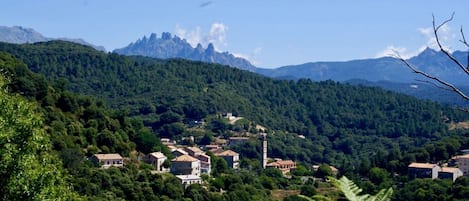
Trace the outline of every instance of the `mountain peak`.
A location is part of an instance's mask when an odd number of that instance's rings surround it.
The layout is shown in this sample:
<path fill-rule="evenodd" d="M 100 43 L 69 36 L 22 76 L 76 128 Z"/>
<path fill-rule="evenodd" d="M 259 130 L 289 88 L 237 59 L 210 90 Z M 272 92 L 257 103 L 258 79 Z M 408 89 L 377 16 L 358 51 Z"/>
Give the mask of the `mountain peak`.
<path fill-rule="evenodd" d="M 150 36 L 149 41 L 156 41 L 157 37 L 157 34 L 156 33 L 152 33 Z"/>
<path fill-rule="evenodd" d="M 194 48 L 184 39 L 181 38 L 168 32 L 163 32 L 160 39 L 155 34 L 151 34 L 148 40 L 145 35 L 142 39 L 138 39 L 137 42 L 131 43 L 126 47 L 114 50 L 115 53 L 126 55 L 139 55 L 162 59 L 175 58 L 181 58 L 191 60 L 222 64 L 246 70 L 253 71 L 255 70 L 255 66 L 245 59 L 236 57 L 231 54 L 217 52 L 213 44 L 210 42 L 205 50 L 200 43 Z"/>
<path fill-rule="evenodd" d="M 19 44 L 26 43 L 32 43 L 48 41 L 55 40 L 62 40 L 77 43 L 84 45 L 90 46 L 96 49 L 101 51 L 105 51 L 104 47 L 100 46 L 97 46 L 87 42 L 82 39 L 59 38 L 52 38 L 46 37 L 41 34 L 33 29 L 20 26 L 6 27 L 8 26 L 0 26 L 0 41 L 2 42 Z"/>
<path fill-rule="evenodd" d="M 162 39 L 164 40 L 168 40 L 172 39 L 172 37 L 171 33 L 167 32 L 163 32 L 162 35 Z"/>
<path fill-rule="evenodd" d="M 213 44 L 211 43 L 209 43 L 206 50 L 206 53 L 211 54 L 215 53 L 215 49 Z"/>
<path fill-rule="evenodd" d="M 419 55 L 420 57 L 420 55 L 425 56 L 433 56 L 437 54 L 438 52 L 435 50 L 427 46 Z"/>

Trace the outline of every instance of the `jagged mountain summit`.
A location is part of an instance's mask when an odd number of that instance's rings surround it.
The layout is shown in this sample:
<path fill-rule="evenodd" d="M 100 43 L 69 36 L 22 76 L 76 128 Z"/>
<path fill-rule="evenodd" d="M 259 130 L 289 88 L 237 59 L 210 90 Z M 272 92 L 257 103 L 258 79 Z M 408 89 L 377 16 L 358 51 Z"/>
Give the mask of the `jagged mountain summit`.
<path fill-rule="evenodd" d="M 126 55 L 139 55 L 162 59 L 175 58 L 180 58 L 197 61 L 216 63 L 251 71 L 255 71 L 256 67 L 251 64 L 250 62 L 243 58 L 237 57 L 228 52 L 217 52 L 211 43 L 204 49 L 200 43 L 194 49 L 186 40 L 176 36 L 172 36 L 171 33 L 163 32 L 160 39 L 154 32 L 148 38 L 145 36 L 135 42 L 131 43 L 126 47 L 114 50 L 115 53 Z"/>
<path fill-rule="evenodd" d="M 60 40 L 72 42 L 93 47 L 95 50 L 105 51 L 105 48 L 101 46 L 97 46 L 87 42 L 82 39 L 59 38 L 52 38 L 44 36 L 40 33 L 31 28 L 27 28 L 19 26 L 8 27 L 6 26 L 0 26 L 0 41 L 3 42 L 18 44 L 29 43 L 42 42 L 54 40 Z"/>

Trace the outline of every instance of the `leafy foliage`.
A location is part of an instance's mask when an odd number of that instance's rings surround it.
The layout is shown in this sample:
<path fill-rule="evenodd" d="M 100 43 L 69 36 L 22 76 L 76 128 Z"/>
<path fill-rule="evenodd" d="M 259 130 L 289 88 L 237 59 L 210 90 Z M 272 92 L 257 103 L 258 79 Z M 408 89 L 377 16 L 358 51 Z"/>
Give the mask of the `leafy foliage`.
<path fill-rule="evenodd" d="M 390 201 L 393 193 L 393 189 L 392 188 L 384 189 L 380 190 L 376 195 L 371 195 L 367 194 L 359 195 L 362 191 L 355 183 L 344 176 L 343 175 L 340 179 L 332 178 L 334 177 L 329 177 L 329 178 L 334 185 L 341 190 L 341 191 L 349 201 Z"/>
<path fill-rule="evenodd" d="M 276 131 L 279 135 L 269 136 L 269 151 L 272 157 L 288 158 L 309 163 L 327 163 L 348 171 L 347 167 L 359 167 L 365 159 L 370 161 L 366 165 L 383 167 L 395 171 L 403 171 L 408 162 L 404 158 L 415 159 L 419 161 L 436 161 L 454 153 L 459 146 L 444 146 L 443 152 L 432 152 L 427 155 L 418 155 L 423 151 L 415 147 L 423 147 L 445 137 L 456 139 L 461 146 L 466 141 L 448 130 L 444 120 L 458 122 L 469 118 L 466 113 L 426 101 L 420 101 L 414 98 L 389 92 L 378 88 L 370 88 L 340 84 L 331 81 L 315 82 L 308 80 L 289 81 L 275 80 L 251 73 L 223 66 L 183 60 L 158 60 L 140 57 L 128 57 L 100 52 L 87 47 L 65 42 L 53 42 L 18 45 L 0 43 L 0 50 L 6 51 L 21 59 L 34 71 L 43 74 L 48 80 L 73 91 L 101 98 L 112 107 L 127 111 L 128 115 L 138 117 L 159 136 L 177 139 L 182 135 L 187 135 L 186 129 L 183 123 L 204 118 L 211 114 L 230 112 L 241 115 L 247 119 Z M 227 131 L 229 124 L 215 120 L 208 125 L 215 134 L 229 135 Z M 66 111 L 81 107 L 76 103 L 70 102 L 65 93 L 58 103 Z M 114 147 L 119 140 L 114 141 L 103 136 L 107 147 Z M 309 140 L 295 139 L 295 134 L 301 134 Z M 388 165 L 388 161 L 400 161 L 392 167 Z"/>
<path fill-rule="evenodd" d="M 60 161 L 56 155 L 50 153 L 51 149 L 51 142 L 43 127 L 43 121 L 41 115 L 34 104 L 29 102 L 18 95 L 13 94 L 9 94 L 6 87 L 7 79 L 2 75 L 0 78 L 0 176 L 0 190 L 1 200 L 79 200 L 80 198 L 77 194 L 72 192 L 68 183 L 69 178 L 63 169 Z M 8 65 L 15 62 L 12 58 L 0 53 L 0 66 Z"/>
<path fill-rule="evenodd" d="M 184 136 L 197 134 L 195 140 L 207 144 L 219 136 L 229 137 L 235 132 L 256 131 L 251 128 L 257 124 L 268 127 L 269 156 L 295 160 L 304 164 L 317 163 L 331 164 L 339 168 L 343 174 L 365 179 L 359 185 L 367 193 L 375 193 L 400 181 L 390 177 L 391 173 L 405 173 L 407 164 L 413 161 L 437 161 L 448 158 L 462 148 L 469 146 L 469 136 L 462 131 L 448 129 L 446 123 L 468 120 L 468 114 L 451 108 L 378 89 L 339 84 L 331 81 L 313 82 L 309 80 L 287 81 L 275 80 L 224 66 L 179 60 L 157 60 L 139 57 L 128 57 L 98 52 L 86 47 L 64 42 L 49 42 L 35 44 L 16 45 L 0 43 L 0 49 L 9 52 L 26 63 L 27 65 L 6 54 L 0 61 L 2 71 L 11 76 L 11 82 L 8 86 L 10 92 L 19 93 L 38 104 L 37 110 L 44 113 L 45 132 L 50 136 L 53 150 L 58 152 L 63 164 L 72 175 L 71 182 L 77 191 L 91 200 L 125 199 L 130 200 L 181 200 L 185 198 L 197 200 L 268 200 L 272 189 L 302 189 L 305 194 L 312 195 L 314 191 L 300 180 L 300 176 L 312 175 L 306 170 L 294 171 L 291 179 L 285 179 L 278 170 L 262 170 L 258 160 L 260 153 L 259 143 L 254 140 L 230 147 L 241 154 L 241 166 L 244 170 L 234 171 L 229 170 L 223 160 L 214 158 L 215 178 L 205 178 L 204 188 L 192 187 L 184 190 L 173 176 L 152 176 L 147 165 L 137 165 L 135 150 L 144 153 L 160 150 L 169 156 L 169 150 L 159 142 L 162 136 L 180 140 Z M 131 158 L 132 164 L 121 169 L 97 170 L 83 158 L 96 153 L 116 152 Z M 233 125 L 215 115 L 224 112 L 231 112 L 246 118 Z M 445 191 L 446 195 L 464 197 L 466 189 L 460 183 L 458 192 Z M 199 128 L 190 128 L 191 123 L 204 119 L 207 123 Z M 412 198 L 414 191 L 397 191 Z M 327 169 L 323 175 L 331 175 Z M 39 73 L 32 73 L 28 68 Z M 314 195 L 318 200 L 321 195 Z M 111 110 L 106 105 L 116 109 Z"/>

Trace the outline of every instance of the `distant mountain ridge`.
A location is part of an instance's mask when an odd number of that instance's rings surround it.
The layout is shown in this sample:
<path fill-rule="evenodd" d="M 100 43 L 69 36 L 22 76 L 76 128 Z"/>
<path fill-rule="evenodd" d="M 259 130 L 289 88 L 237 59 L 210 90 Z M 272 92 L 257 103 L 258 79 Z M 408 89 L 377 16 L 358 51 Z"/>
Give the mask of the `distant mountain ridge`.
<path fill-rule="evenodd" d="M 113 52 L 124 55 L 139 55 L 162 59 L 175 58 L 179 58 L 197 61 L 222 64 L 250 71 L 255 71 L 256 67 L 244 58 L 237 57 L 228 52 L 217 52 L 212 43 L 208 44 L 207 48 L 203 48 L 201 44 L 198 44 L 194 49 L 186 40 L 176 36 L 172 36 L 171 33 L 163 32 L 160 39 L 156 36 L 158 34 L 152 33 L 149 38 L 145 36 L 123 48 L 115 49 Z"/>
<path fill-rule="evenodd" d="M 383 57 L 381 58 L 356 60 L 340 62 L 314 62 L 297 65 L 285 66 L 274 69 L 267 69 L 257 68 L 256 72 L 273 78 L 291 80 L 296 80 L 305 78 L 317 81 L 331 80 L 348 83 L 354 85 L 374 86 L 424 99 L 428 99 L 446 104 L 465 107 L 469 107 L 469 103 L 450 91 L 442 90 L 430 84 L 419 81 L 426 79 L 422 76 L 414 73 L 398 59 L 390 57 Z M 466 74 L 440 51 L 437 51 L 427 47 L 424 51 L 408 60 L 414 66 L 430 74 L 439 77 L 456 85 L 464 92 L 469 93 L 469 79 Z M 467 52 L 455 51 L 452 55 L 465 65 L 467 65 Z"/>
<path fill-rule="evenodd" d="M 94 49 L 102 51 L 106 51 L 103 46 L 97 46 L 87 42 L 82 39 L 59 38 L 52 38 L 44 36 L 40 33 L 31 28 L 27 28 L 19 26 L 8 27 L 6 26 L 0 26 L 0 41 L 3 42 L 18 44 L 42 42 L 54 40 L 62 40 L 76 43 L 93 47 Z"/>
<path fill-rule="evenodd" d="M 270 77 L 279 78 L 286 78 L 293 79 L 308 78 L 317 81 L 328 80 L 328 79 L 342 82 L 353 79 L 359 79 L 371 81 L 386 81 L 406 83 L 411 83 L 418 79 L 424 78 L 413 73 L 398 59 L 390 57 L 381 57 L 383 58 L 355 60 L 340 62 L 314 62 L 297 65 L 284 66 L 274 69 L 264 69 L 258 68 L 256 72 Z M 469 85 L 467 76 L 451 61 L 441 52 L 428 48 L 418 55 L 409 59 L 409 62 L 424 71 L 449 81 L 457 85 Z M 467 61 L 467 52 L 456 51 L 452 54 L 466 66 Z"/>

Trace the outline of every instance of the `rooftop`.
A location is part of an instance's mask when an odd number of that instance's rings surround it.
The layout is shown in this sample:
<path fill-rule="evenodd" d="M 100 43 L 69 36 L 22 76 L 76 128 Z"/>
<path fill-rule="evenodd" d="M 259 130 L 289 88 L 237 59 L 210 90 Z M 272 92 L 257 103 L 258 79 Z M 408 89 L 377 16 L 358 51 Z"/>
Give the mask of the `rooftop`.
<path fill-rule="evenodd" d="M 249 140 L 249 137 L 230 137 L 229 140 Z"/>
<path fill-rule="evenodd" d="M 214 154 L 217 156 L 234 156 L 239 155 L 238 153 L 231 150 L 227 150 L 217 153 Z"/>
<path fill-rule="evenodd" d="M 296 163 L 294 161 L 290 160 L 281 160 L 273 162 L 267 164 L 267 166 L 294 166 Z"/>
<path fill-rule="evenodd" d="M 196 147 L 185 147 L 186 152 L 187 151 L 191 151 L 195 153 L 204 153 L 200 148 Z"/>
<path fill-rule="evenodd" d="M 182 155 L 172 160 L 173 162 L 177 161 L 175 162 L 194 162 L 199 160 L 191 156 L 187 155 Z"/>
<path fill-rule="evenodd" d="M 182 180 L 200 180 L 201 178 L 201 177 L 194 175 L 176 175 L 176 177 Z"/>
<path fill-rule="evenodd" d="M 440 171 L 441 172 L 452 173 L 456 173 L 462 170 L 458 169 L 460 168 L 446 167 L 442 167 Z"/>
<path fill-rule="evenodd" d="M 407 167 L 412 168 L 429 168 L 431 169 L 435 167 L 436 165 L 437 167 L 437 164 L 425 163 L 412 163 Z"/>
<path fill-rule="evenodd" d="M 116 153 L 112 153 L 114 154 L 94 154 L 95 157 L 100 160 L 119 160 L 123 159 L 121 155 Z"/>
<path fill-rule="evenodd" d="M 453 157 L 452 159 L 461 159 L 459 158 L 469 159 L 469 154 L 466 154 L 462 155 L 458 155 Z"/>
<path fill-rule="evenodd" d="M 178 152 L 182 155 L 187 155 L 188 153 L 182 149 L 178 148 L 178 149 L 171 151 L 173 152 L 171 153 Z"/>
<path fill-rule="evenodd" d="M 159 152 L 152 152 L 154 153 L 150 153 L 150 155 L 156 158 L 166 158 L 166 157 L 163 153 Z"/>

